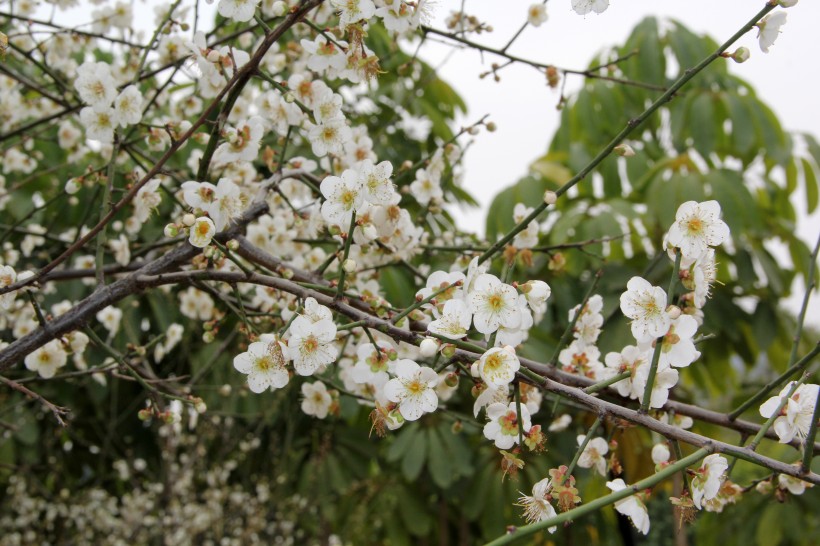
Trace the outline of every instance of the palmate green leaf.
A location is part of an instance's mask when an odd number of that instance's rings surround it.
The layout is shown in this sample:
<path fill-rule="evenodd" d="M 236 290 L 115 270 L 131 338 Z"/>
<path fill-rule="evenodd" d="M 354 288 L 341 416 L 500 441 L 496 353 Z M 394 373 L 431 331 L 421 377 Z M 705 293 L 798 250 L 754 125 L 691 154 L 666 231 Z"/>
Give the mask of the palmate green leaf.
<path fill-rule="evenodd" d="M 414 436 L 414 441 L 409 444 L 404 452 L 401 462 L 401 466 L 402 474 L 407 481 L 413 481 L 417 479 L 420 474 L 426 460 L 427 454 L 427 436 L 423 430 Z"/>
<path fill-rule="evenodd" d="M 715 98 L 711 92 L 699 92 L 689 104 L 690 108 L 687 123 L 692 140 L 692 146 L 699 152 L 702 157 L 708 161 L 709 155 L 715 150 L 718 139 L 718 133 L 723 131 L 720 126 L 721 119 L 716 116 L 715 107 Z"/>
<path fill-rule="evenodd" d="M 448 489 L 458 477 L 455 465 L 442 440 L 439 434 L 438 427 L 426 428 L 428 452 L 427 458 L 428 462 L 427 466 L 433 481 L 436 485 L 442 489 Z"/>

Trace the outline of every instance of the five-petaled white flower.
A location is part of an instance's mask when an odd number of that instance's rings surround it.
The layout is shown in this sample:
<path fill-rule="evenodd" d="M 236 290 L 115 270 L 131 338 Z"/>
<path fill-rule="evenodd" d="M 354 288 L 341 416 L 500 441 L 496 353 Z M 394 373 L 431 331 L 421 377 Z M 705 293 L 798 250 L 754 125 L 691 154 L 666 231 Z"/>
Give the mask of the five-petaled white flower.
<path fill-rule="evenodd" d="M 556 516 L 556 511 L 550 502 L 551 498 L 550 494 L 552 487 L 550 478 L 544 478 L 534 485 L 532 491 L 532 496 L 522 495 L 516 504 L 524 509 L 524 517 L 528 523 L 534 523 L 546 520 Z M 557 530 L 557 526 L 548 527 L 548 532 L 553 533 Z"/>
<path fill-rule="evenodd" d="M 667 402 L 670 389 L 676 385 L 678 380 L 679 375 L 678 371 L 666 364 L 659 361 L 655 378 L 650 396 L 649 408 L 660 408 Z M 644 394 L 650 370 L 651 364 L 647 361 L 637 367 L 632 380 L 633 397 L 643 402 Z"/>
<path fill-rule="evenodd" d="M 665 292 L 662 288 L 653 286 L 643 278 L 635 276 L 631 278 L 627 284 L 627 291 L 620 296 L 620 307 L 625 316 L 632 319 L 631 328 L 632 334 L 638 342 L 647 342 L 666 334 L 672 321 L 666 311 L 667 297 Z"/>
<path fill-rule="evenodd" d="M 798 387 L 781 410 L 779 415 L 775 420 L 773 426 L 775 432 L 778 436 L 781 443 L 790 443 L 796 436 L 802 443 L 806 437 L 810 428 L 818 393 L 819 386 L 815 384 L 803 384 Z M 770 418 L 773 414 L 795 382 L 791 382 L 782 389 L 779 395 L 771 398 L 762 404 L 759 411 L 762 417 Z"/>
<path fill-rule="evenodd" d="M 289 376 L 286 366 L 286 347 L 277 339 L 273 338 L 268 341 L 259 341 L 250 344 L 247 351 L 236 356 L 233 361 L 234 368 L 241 373 L 248 375 L 247 379 L 250 390 L 255 393 L 260 393 L 268 389 L 276 389 L 284 387 L 289 382 Z"/>
<path fill-rule="evenodd" d="M 387 206 L 395 204 L 398 200 L 398 196 L 390 179 L 393 169 L 392 164 L 388 161 L 383 161 L 375 165 L 369 160 L 364 160 L 360 166 L 360 178 L 363 191 L 363 196 L 365 200 L 373 204 Z"/>
<path fill-rule="evenodd" d="M 547 16 L 546 7 L 544 4 L 531 4 L 528 9 L 528 23 L 538 28 L 541 24 L 547 20 Z"/>
<path fill-rule="evenodd" d="M 478 276 L 474 284 L 473 289 L 468 298 L 469 306 L 474 315 L 473 319 L 476 330 L 483 334 L 490 334 L 495 331 L 501 326 L 508 328 L 517 328 L 521 321 L 521 315 L 518 306 L 518 294 L 512 286 L 502 283 L 495 275 L 485 273 Z"/>
<path fill-rule="evenodd" d="M 17 277 L 16 271 L 11 266 L 3 265 L 0 268 L 0 288 L 4 288 L 15 284 Z M 7 309 L 11 308 L 12 304 L 17 292 L 13 291 L 0 295 L 0 307 Z"/>
<path fill-rule="evenodd" d="M 680 249 L 683 257 L 688 260 L 697 260 L 705 253 L 708 248 L 716 246 L 727 240 L 730 234 L 729 227 L 720 218 L 721 211 L 719 202 L 712 200 L 700 203 L 689 201 L 681 204 L 676 213 L 676 219 L 669 230 L 667 240 L 669 245 Z"/>
<path fill-rule="evenodd" d="M 366 21 L 375 15 L 376 7 L 372 0 L 331 0 L 331 4 L 335 9 L 340 10 L 339 27 L 342 31 L 349 25 L 363 20 Z"/>
<path fill-rule="evenodd" d="M 445 302 L 443 313 L 438 319 L 433 321 L 428 324 L 428 331 L 432 333 L 446 337 L 450 339 L 460 339 L 466 336 L 472 320 L 472 315 L 466 303 L 460 299 L 452 299 Z"/>
<path fill-rule="evenodd" d="M 344 231 L 348 229 L 354 212 L 361 207 L 363 200 L 363 193 L 358 174 L 355 170 L 349 169 L 343 172 L 341 177 L 333 176 L 328 176 L 321 182 L 320 189 L 326 200 L 321 207 L 322 216 L 328 224 L 340 226 Z"/>
<path fill-rule="evenodd" d="M 25 357 L 24 362 L 26 368 L 32 371 L 36 371 L 41 378 L 50 378 L 54 376 L 57 370 L 66 365 L 67 355 L 59 340 L 53 340 L 37 349 Z"/>
<path fill-rule="evenodd" d="M 758 36 L 760 49 L 765 53 L 768 53 L 770 48 L 773 44 L 781 31 L 781 27 L 786 23 L 787 13 L 783 11 L 777 11 L 767 15 L 760 21 L 756 25 L 759 30 Z"/>
<path fill-rule="evenodd" d="M 220 0 L 218 4 L 218 13 L 224 17 L 232 19 L 238 22 L 249 22 L 253 17 L 259 0 Z"/>
<path fill-rule="evenodd" d="M 502 403 L 493 403 L 488 406 L 486 412 L 489 421 L 484 427 L 483 432 L 485 437 L 490 440 L 494 441 L 495 446 L 500 449 L 509 449 L 515 444 L 519 442 L 519 423 L 515 402 L 510 402 L 508 406 Z M 522 429 L 525 434 L 529 432 L 531 428 L 531 420 L 529 412 L 525 404 L 520 404 Z"/>
<path fill-rule="evenodd" d="M 478 366 L 478 370 L 481 378 L 485 383 L 492 388 L 498 388 L 508 385 L 515 378 L 515 374 L 520 367 L 520 362 L 512 347 L 508 346 L 502 348 L 496 347 L 489 350 L 481 356 Z"/>
<path fill-rule="evenodd" d="M 198 217 L 190 228 L 189 235 L 189 243 L 193 246 L 200 248 L 203 248 L 209 245 L 216 231 L 215 225 L 211 219 L 207 217 Z"/>
<path fill-rule="evenodd" d="M 384 393 L 387 399 L 398 404 L 398 409 L 404 419 L 410 421 L 414 421 L 420 418 L 423 414 L 435 411 L 438 406 L 438 398 L 434 389 L 439 381 L 439 376 L 432 368 L 419 366 L 416 362 L 408 359 L 402 359 L 397 362 L 395 368 L 397 377 L 388 381 L 384 388 Z"/>
<path fill-rule="evenodd" d="M 695 471 L 695 476 L 691 482 L 692 496 L 692 500 L 697 508 L 701 509 L 702 505 L 702 501 L 707 501 L 716 497 L 721 487 L 723 476 L 729 465 L 726 458 L 718 454 L 712 454 L 705 458 L 701 467 Z"/>
<path fill-rule="evenodd" d="M 317 381 L 313 383 L 303 383 L 301 387 L 301 392 L 304 397 L 301 404 L 301 408 L 304 413 L 315 417 L 319 419 L 324 419 L 328 415 L 333 402 L 333 398 L 322 381 Z"/>
<path fill-rule="evenodd" d="M 620 513 L 629 517 L 635 527 L 642 533 L 646 535 L 649 531 L 650 523 L 647 509 L 643 502 L 633 495 L 615 502 L 615 509 Z M 623 480 L 619 478 L 612 481 L 607 482 L 606 486 L 615 493 L 628 487 Z"/>
<path fill-rule="evenodd" d="M 312 375 L 325 366 L 336 360 L 338 352 L 334 344 L 336 333 L 336 324 L 330 319 L 324 319 L 314 322 L 303 316 L 298 316 L 293 321 L 289 330 L 290 334 L 288 341 L 288 353 L 294 363 L 294 367 L 297 373 L 304 376 Z"/>
<path fill-rule="evenodd" d="M 605 456 L 609 450 L 608 444 L 604 438 L 597 437 L 589 440 L 578 460 L 577 465 L 582 468 L 590 468 L 594 467 L 597 472 L 602 476 L 606 477 L 607 473 L 607 461 Z M 579 447 L 586 438 L 583 434 L 576 437 Z"/>

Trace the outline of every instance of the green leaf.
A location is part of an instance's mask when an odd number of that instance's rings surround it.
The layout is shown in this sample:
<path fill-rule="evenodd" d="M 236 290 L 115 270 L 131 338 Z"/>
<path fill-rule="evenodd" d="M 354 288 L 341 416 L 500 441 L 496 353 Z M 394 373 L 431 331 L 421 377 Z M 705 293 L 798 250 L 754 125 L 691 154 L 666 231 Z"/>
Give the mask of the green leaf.
<path fill-rule="evenodd" d="M 399 430 L 387 451 L 386 455 L 387 461 L 395 462 L 402 458 L 402 457 L 415 440 L 417 435 L 420 431 L 419 425 L 416 423 L 412 423 Z"/>
<path fill-rule="evenodd" d="M 418 478 L 424 465 L 427 453 L 427 435 L 422 432 L 416 435 L 414 441 L 408 445 L 404 453 L 401 464 L 402 473 L 406 480 L 412 482 Z"/>
<path fill-rule="evenodd" d="M 817 208 L 818 202 L 818 182 L 813 165 L 807 160 L 805 158 L 801 159 L 803 170 L 805 185 L 805 189 L 807 208 L 807 214 L 811 214 Z"/>
<path fill-rule="evenodd" d="M 720 127 L 715 126 L 721 122 L 716 116 L 715 111 L 714 100 L 710 92 L 704 92 L 697 95 L 691 103 L 689 114 L 687 121 L 689 128 L 689 134 L 691 134 L 693 140 L 692 145 L 700 154 L 705 160 L 709 161 L 710 154 L 715 151 L 718 131 L 721 131 Z"/>
<path fill-rule="evenodd" d="M 442 489 L 446 489 L 450 487 L 457 477 L 450 455 L 445 448 L 443 443 L 437 432 L 437 428 L 427 428 L 428 446 L 428 451 L 427 462 L 430 473 L 434 483 Z"/>

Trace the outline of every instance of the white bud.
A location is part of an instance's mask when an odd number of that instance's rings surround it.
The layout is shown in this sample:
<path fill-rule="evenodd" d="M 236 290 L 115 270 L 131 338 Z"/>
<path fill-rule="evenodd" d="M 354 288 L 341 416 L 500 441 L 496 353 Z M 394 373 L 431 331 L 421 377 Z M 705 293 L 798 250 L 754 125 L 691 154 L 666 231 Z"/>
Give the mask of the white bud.
<path fill-rule="evenodd" d="M 286 102 L 287 103 L 294 103 L 296 99 L 294 95 L 291 93 L 289 92 L 284 95 L 284 98 Z"/>
<path fill-rule="evenodd" d="M 343 266 L 345 272 L 350 273 L 351 273 L 356 270 L 357 266 L 357 264 L 355 260 L 351 259 L 348 259 L 344 261 Z"/>
<path fill-rule="evenodd" d="M 613 151 L 619 156 L 624 157 L 632 157 L 636 154 L 632 147 L 629 144 L 623 143 L 616 146 Z"/>
<path fill-rule="evenodd" d="M 188 213 L 183 216 L 182 221 L 183 224 L 188 227 L 192 226 L 196 221 L 196 217 L 192 214 Z"/>
<path fill-rule="evenodd" d="M 81 189 L 81 185 L 76 178 L 72 178 L 67 181 L 65 187 L 65 191 L 70 195 L 77 193 Z"/>
<path fill-rule="evenodd" d="M 209 62 L 213 63 L 217 63 L 220 59 L 220 54 L 219 52 L 215 50 L 210 50 L 212 51 L 209 51 L 206 58 Z"/>
<path fill-rule="evenodd" d="M 371 223 L 363 227 L 363 233 L 366 238 L 371 241 L 376 239 L 378 236 L 378 230 Z"/>
<path fill-rule="evenodd" d="M 285 2 L 281 1 L 277 1 L 272 4 L 271 10 L 274 16 L 279 17 L 283 16 L 286 12 L 288 8 Z"/>
<path fill-rule="evenodd" d="M 478 361 L 471 363 L 470 372 L 472 377 L 475 378 L 479 378 L 480 376 L 479 367 L 479 363 Z"/>
<path fill-rule="evenodd" d="M 556 203 L 557 199 L 557 194 L 553 191 L 549 190 L 545 192 L 544 197 L 544 203 L 548 205 L 552 205 Z"/>
<path fill-rule="evenodd" d="M 435 355 L 438 349 L 438 343 L 432 338 L 425 338 L 420 344 L 420 352 L 421 356 L 427 358 L 431 357 Z"/>
<path fill-rule="evenodd" d="M 654 445 L 651 452 L 651 456 L 653 461 L 656 465 L 662 463 L 668 462 L 670 458 L 670 451 L 668 447 L 665 443 L 659 443 Z"/>
<path fill-rule="evenodd" d="M 739 64 L 744 62 L 750 58 L 750 50 L 745 47 L 739 47 L 731 56 L 732 59 Z"/>
<path fill-rule="evenodd" d="M 778 3 L 779 6 L 786 8 L 792 7 L 798 3 L 798 0 L 779 0 Z"/>
<path fill-rule="evenodd" d="M 679 318 L 682 312 L 680 308 L 681 307 L 679 307 L 675 305 L 669 305 L 666 310 L 669 317 L 673 320 Z"/>
<path fill-rule="evenodd" d="M 179 230 L 176 224 L 170 223 L 165 226 L 164 231 L 164 235 L 168 238 L 174 238 L 179 234 Z"/>

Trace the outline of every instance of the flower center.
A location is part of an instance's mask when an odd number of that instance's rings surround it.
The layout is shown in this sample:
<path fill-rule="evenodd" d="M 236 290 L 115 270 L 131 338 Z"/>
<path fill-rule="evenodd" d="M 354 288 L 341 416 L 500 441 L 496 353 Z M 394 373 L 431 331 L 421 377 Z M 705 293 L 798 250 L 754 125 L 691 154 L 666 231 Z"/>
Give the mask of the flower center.
<path fill-rule="evenodd" d="M 303 352 L 309 354 L 313 353 L 319 348 L 319 343 L 315 336 L 311 335 L 304 341 L 303 346 Z"/>

